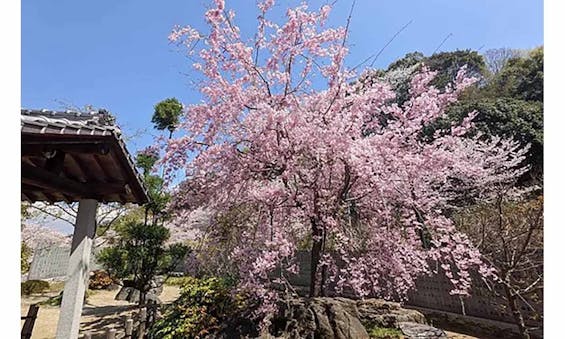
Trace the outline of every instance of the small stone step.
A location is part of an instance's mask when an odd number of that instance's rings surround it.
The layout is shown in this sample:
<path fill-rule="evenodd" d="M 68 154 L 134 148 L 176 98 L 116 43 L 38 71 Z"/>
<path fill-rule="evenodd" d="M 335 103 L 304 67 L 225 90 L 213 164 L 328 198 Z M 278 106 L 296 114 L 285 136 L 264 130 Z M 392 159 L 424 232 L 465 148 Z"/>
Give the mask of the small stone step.
<path fill-rule="evenodd" d="M 442 339 L 446 339 L 448 338 L 444 331 L 428 325 L 412 322 L 400 322 L 398 325 L 400 329 L 406 337 L 408 339 L 436 339 L 434 338 Z"/>

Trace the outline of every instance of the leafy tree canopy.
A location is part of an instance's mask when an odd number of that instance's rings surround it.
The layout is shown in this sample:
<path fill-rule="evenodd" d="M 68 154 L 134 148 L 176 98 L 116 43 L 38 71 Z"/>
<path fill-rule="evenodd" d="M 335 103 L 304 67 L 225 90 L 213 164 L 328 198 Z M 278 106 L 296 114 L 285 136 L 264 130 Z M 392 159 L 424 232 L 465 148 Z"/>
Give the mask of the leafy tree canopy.
<path fill-rule="evenodd" d="M 167 129 L 171 134 L 175 130 L 178 125 L 183 106 L 176 98 L 169 98 L 162 101 L 155 105 L 154 109 L 154 113 L 151 121 L 154 123 L 155 128 L 159 130 L 163 130 Z"/>
<path fill-rule="evenodd" d="M 520 57 L 510 59 L 501 70 L 494 78 L 487 89 L 487 95 L 494 97 L 510 97 L 530 101 L 536 101 L 543 102 L 543 60 L 544 56 L 543 47 L 538 47 L 530 52 L 527 57 L 520 58 Z"/>

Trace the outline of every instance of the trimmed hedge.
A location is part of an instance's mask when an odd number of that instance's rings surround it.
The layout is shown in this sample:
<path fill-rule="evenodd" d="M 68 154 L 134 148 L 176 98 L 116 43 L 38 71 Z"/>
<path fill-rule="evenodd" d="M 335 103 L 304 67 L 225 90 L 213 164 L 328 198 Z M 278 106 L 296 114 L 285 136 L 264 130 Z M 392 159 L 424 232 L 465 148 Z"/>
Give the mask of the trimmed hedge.
<path fill-rule="evenodd" d="M 44 292 L 48 290 L 50 286 L 48 282 L 47 281 L 39 280 L 27 280 L 29 281 L 22 282 L 21 285 L 21 291 L 22 295 L 39 294 Z"/>

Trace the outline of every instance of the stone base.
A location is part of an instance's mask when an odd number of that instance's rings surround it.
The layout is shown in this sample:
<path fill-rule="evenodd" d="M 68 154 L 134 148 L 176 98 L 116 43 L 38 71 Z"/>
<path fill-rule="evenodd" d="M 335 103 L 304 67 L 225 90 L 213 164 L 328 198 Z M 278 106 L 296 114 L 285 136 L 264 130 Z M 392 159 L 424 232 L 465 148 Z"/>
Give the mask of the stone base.
<path fill-rule="evenodd" d="M 115 298 L 115 300 L 123 300 L 128 301 L 132 303 L 139 303 L 140 297 L 140 291 L 132 287 L 123 286 L 118 293 Z M 146 302 L 152 301 L 159 304 L 162 302 L 154 292 L 151 291 L 146 294 Z"/>
<path fill-rule="evenodd" d="M 366 328 L 375 327 L 383 327 L 400 328 L 401 324 L 425 324 L 425 317 L 417 311 L 400 308 L 400 304 L 376 299 L 358 300 L 343 298 L 335 298 L 322 297 L 313 299 L 297 298 L 281 302 L 279 315 L 273 319 L 273 333 L 274 337 L 293 338 L 313 338 L 346 339 L 369 338 Z M 424 330 L 432 331 L 430 326 Z M 415 326 L 405 325 L 410 329 Z M 444 338 L 435 336 L 429 338 Z"/>

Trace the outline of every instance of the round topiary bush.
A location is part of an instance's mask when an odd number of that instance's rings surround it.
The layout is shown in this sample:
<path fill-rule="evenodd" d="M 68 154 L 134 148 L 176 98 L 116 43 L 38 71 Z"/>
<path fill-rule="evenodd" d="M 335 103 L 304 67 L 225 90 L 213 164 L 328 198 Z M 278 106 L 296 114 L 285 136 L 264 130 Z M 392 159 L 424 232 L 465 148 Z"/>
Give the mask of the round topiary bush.
<path fill-rule="evenodd" d="M 22 295 L 26 295 L 43 293 L 44 292 L 48 290 L 50 286 L 48 282 L 47 281 L 37 280 L 27 280 L 29 281 L 22 282 L 21 285 L 21 291 Z"/>

